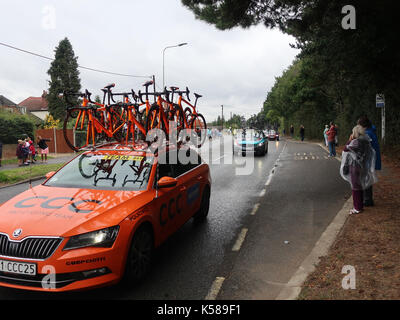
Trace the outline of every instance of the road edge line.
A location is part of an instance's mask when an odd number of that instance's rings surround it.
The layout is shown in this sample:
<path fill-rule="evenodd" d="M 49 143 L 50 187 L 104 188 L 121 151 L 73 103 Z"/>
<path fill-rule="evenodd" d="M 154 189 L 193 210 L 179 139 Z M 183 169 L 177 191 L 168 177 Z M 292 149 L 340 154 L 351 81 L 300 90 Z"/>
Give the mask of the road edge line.
<path fill-rule="evenodd" d="M 220 290 L 225 279 L 224 277 L 216 277 L 216 278 L 213 283 L 211 288 L 204 300 L 216 300 L 216 296 L 217 297 Z"/>
<path fill-rule="evenodd" d="M 32 182 L 47 178 L 45 177 L 47 176 L 38 176 L 30 179 L 28 179 L 11 184 L 6 185 L 2 186 L 0 186 L 0 190 L 1 189 L 7 188 L 15 186 L 22 184 L 29 183 L 31 180 Z"/>
<path fill-rule="evenodd" d="M 353 205 L 351 196 L 344 204 L 341 210 L 337 213 L 335 217 L 322 234 L 309 255 L 308 255 L 288 282 L 278 295 L 275 300 L 296 300 L 301 292 L 303 284 L 309 275 L 314 271 L 316 266 L 319 262 L 321 257 L 327 255 L 331 246 L 347 220 L 349 216 L 349 212 Z"/>

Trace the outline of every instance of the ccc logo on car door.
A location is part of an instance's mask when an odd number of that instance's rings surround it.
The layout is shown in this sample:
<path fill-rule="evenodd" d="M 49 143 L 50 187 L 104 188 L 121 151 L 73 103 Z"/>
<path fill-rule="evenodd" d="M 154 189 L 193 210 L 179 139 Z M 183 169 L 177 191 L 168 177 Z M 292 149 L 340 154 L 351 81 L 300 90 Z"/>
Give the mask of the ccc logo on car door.
<path fill-rule="evenodd" d="M 177 214 L 181 214 L 182 212 L 182 206 L 181 208 L 182 203 L 181 198 L 182 200 L 182 195 L 180 192 L 176 198 L 171 198 L 166 204 L 165 202 L 161 204 L 160 208 L 159 217 L 159 222 L 161 226 L 165 226 L 167 224 L 168 220 L 173 220 L 176 215 Z"/>

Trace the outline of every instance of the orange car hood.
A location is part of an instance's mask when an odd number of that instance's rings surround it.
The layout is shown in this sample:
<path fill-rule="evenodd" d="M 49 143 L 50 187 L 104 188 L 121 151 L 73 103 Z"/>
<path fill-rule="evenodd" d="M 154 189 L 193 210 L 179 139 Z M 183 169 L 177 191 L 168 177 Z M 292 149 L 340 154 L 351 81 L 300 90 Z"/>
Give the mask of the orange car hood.
<path fill-rule="evenodd" d="M 100 229 L 117 224 L 130 214 L 144 205 L 153 198 L 145 191 L 112 191 L 49 187 L 41 185 L 23 192 L 0 206 L 0 232 L 6 233 L 11 237 L 14 230 L 23 229 L 20 239 L 31 235 L 50 236 L 68 236 Z"/>

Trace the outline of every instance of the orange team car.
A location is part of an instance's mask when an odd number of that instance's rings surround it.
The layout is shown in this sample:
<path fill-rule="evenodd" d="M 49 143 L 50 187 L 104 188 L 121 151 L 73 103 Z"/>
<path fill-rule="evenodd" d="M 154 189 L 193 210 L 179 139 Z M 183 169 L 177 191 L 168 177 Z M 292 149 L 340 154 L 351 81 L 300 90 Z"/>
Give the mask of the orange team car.
<path fill-rule="evenodd" d="M 193 216 L 195 222 L 205 219 L 209 209 L 211 181 L 209 167 L 193 149 L 184 146 L 180 148 L 164 146 L 155 156 L 146 145 L 129 147 L 113 144 L 87 151 L 76 157 L 56 172 L 49 173 L 45 182 L 24 192 L 0 205 L 0 286 L 41 291 L 64 291 L 85 289 L 114 284 L 122 280 L 128 284 L 136 283 L 144 277 L 151 262 L 153 249 L 157 247 Z"/>

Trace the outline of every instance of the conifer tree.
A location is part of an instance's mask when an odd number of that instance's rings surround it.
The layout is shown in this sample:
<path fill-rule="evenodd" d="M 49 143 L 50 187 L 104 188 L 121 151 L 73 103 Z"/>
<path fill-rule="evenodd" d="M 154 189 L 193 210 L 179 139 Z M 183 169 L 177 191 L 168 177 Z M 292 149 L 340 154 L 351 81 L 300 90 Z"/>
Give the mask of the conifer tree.
<path fill-rule="evenodd" d="M 55 57 L 47 73 L 50 75 L 49 88 L 49 92 L 46 98 L 48 102 L 50 114 L 56 119 L 63 120 L 65 115 L 67 106 L 65 100 L 59 96 L 65 91 L 74 92 L 79 92 L 81 86 L 80 82 L 77 58 L 74 53 L 72 46 L 68 38 L 64 38 L 55 49 Z M 71 101 L 75 100 L 71 97 Z"/>

